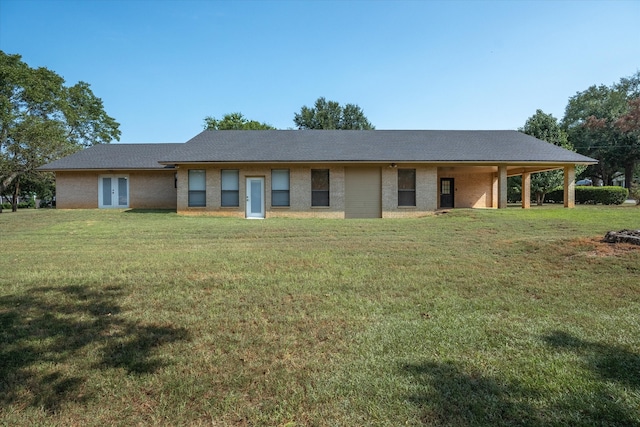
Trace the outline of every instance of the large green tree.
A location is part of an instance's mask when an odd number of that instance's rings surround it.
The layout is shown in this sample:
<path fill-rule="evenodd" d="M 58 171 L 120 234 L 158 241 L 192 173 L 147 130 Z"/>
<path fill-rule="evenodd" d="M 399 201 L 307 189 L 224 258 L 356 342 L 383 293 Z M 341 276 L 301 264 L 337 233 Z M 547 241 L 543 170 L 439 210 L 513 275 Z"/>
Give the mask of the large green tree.
<path fill-rule="evenodd" d="M 638 194 L 640 183 L 640 151 L 640 96 L 628 101 L 628 106 L 627 113 L 623 115 L 614 122 L 614 126 L 625 135 L 630 144 L 627 150 L 632 152 L 631 159 L 627 158 L 623 160 L 626 187 L 630 190 L 634 189 L 634 194 Z M 640 198 L 636 197 L 638 204 L 640 204 Z M 634 181 L 635 176 L 638 180 Z"/>
<path fill-rule="evenodd" d="M 204 129 L 207 130 L 271 130 L 276 128 L 266 123 L 256 121 L 245 118 L 243 114 L 239 112 L 225 114 L 221 120 L 219 120 L 214 117 L 210 116 L 205 117 L 204 122 Z"/>
<path fill-rule="evenodd" d="M 87 83 L 80 82 L 72 86 L 66 86 L 63 78 L 47 68 L 32 68 L 23 62 L 20 55 L 10 55 L 0 50 L 0 194 L 11 196 L 13 203 L 13 211 L 17 206 L 17 196 L 21 194 L 21 182 L 31 187 L 33 183 L 45 180 L 36 169 L 44 164 L 94 144 L 107 143 L 120 137 L 119 124 L 104 111 L 102 100 L 94 95 Z"/>
<path fill-rule="evenodd" d="M 303 106 L 299 113 L 295 113 L 294 120 L 295 125 L 300 129 L 326 129 L 349 130 L 371 130 L 376 128 L 369 121 L 360 107 L 354 104 L 347 104 L 343 107 L 338 102 L 332 101 L 327 101 L 323 96 L 316 100 L 314 107 Z"/>
<path fill-rule="evenodd" d="M 570 98 L 565 113 L 562 124 L 568 135 L 569 140 L 580 153 L 597 159 L 600 163 L 589 167 L 588 173 L 602 180 L 605 185 L 610 185 L 615 174 L 619 172 L 625 172 L 626 185 L 629 189 L 632 182 L 633 172 L 640 159 L 640 132 L 634 119 L 638 105 L 636 100 L 640 98 L 640 71 L 631 77 L 623 78 L 617 83 L 611 86 L 601 85 L 594 85 Z"/>
<path fill-rule="evenodd" d="M 573 146 L 568 141 L 567 133 L 563 130 L 558 121 L 553 115 L 544 113 L 542 110 L 538 109 L 534 115 L 527 119 L 523 128 L 520 128 L 519 131 L 563 148 L 573 150 Z M 553 171 L 535 173 L 531 175 L 531 193 L 536 196 L 536 203 L 542 206 L 545 194 L 554 188 L 563 184 L 564 174 L 563 170 L 555 170 Z M 521 180 L 517 180 L 511 185 L 521 185 Z"/>

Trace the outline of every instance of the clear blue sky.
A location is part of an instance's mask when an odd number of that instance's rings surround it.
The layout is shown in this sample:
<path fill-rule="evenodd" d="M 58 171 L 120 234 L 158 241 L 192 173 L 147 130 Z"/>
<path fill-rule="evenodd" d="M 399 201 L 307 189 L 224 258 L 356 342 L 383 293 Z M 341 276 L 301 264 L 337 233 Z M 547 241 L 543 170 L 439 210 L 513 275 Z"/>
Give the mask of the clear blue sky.
<path fill-rule="evenodd" d="M 266 122 L 280 129 L 293 128 L 293 114 L 322 96 L 334 101 L 358 104 L 377 129 L 518 129 L 538 108 L 561 119 L 569 97 L 593 84 L 611 84 L 640 70 L 640 1 L 292 1 L 0 0 L 0 49 L 6 53 L 20 54 L 31 67 L 44 66 L 62 75 L 70 86 L 80 80 L 88 82 L 95 94 L 103 100 L 107 112 L 121 124 L 122 142 L 182 142 L 201 132 L 204 116 L 222 117 L 226 113 L 240 111 L 249 119 Z"/>

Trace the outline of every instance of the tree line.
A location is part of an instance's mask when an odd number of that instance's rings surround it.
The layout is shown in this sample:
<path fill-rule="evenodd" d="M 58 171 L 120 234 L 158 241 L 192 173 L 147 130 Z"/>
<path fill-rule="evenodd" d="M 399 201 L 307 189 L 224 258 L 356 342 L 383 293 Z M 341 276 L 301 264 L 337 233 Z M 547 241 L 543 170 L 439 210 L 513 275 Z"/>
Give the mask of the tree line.
<path fill-rule="evenodd" d="M 343 106 L 335 101 L 327 101 L 323 96 L 315 101 L 314 107 L 302 106 L 300 112 L 294 114 L 294 123 L 298 129 L 356 130 L 371 130 L 375 129 L 358 105 L 348 103 Z M 210 116 L 204 118 L 204 128 L 211 130 L 267 130 L 276 128 L 269 124 L 247 119 L 241 112 L 227 113 L 220 119 Z"/>
<path fill-rule="evenodd" d="M 615 177 L 624 174 L 626 188 L 631 190 L 636 177 L 640 175 L 640 71 L 629 77 L 625 77 L 610 86 L 602 85 L 593 85 L 569 98 L 563 118 L 559 120 L 552 115 L 539 110 L 525 122 L 520 131 L 540 139 L 598 160 L 598 164 L 577 169 L 577 177 L 582 178 L 594 178 L 599 180 L 605 185 L 612 185 Z M 541 205 L 545 194 L 563 183 L 562 170 L 532 174 L 531 189 L 537 200 Z M 520 179 L 512 179 L 511 185 L 519 188 Z"/>

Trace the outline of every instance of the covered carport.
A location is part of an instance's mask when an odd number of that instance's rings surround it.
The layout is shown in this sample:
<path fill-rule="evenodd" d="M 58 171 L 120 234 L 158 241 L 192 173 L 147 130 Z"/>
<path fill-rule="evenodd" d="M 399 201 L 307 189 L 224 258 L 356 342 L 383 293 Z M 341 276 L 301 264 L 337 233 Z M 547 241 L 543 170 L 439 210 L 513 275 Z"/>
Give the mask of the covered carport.
<path fill-rule="evenodd" d="M 511 164 L 499 165 L 497 168 L 496 181 L 494 185 L 494 190 L 497 202 L 497 208 L 507 208 L 507 178 L 514 176 L 522 176 L 522 208 L 526 209 L 530 208 L 531 192 L 531 174 L 536 173 L 562 169 L 564 173 L 564 181 L 563 185 L 564 193 L 564 208 L 575 208 L 575 168 L 576 164 L 592 164 L 595 162 L 583 162 L 579 163 L 563 164 L 515 165 Z"/>

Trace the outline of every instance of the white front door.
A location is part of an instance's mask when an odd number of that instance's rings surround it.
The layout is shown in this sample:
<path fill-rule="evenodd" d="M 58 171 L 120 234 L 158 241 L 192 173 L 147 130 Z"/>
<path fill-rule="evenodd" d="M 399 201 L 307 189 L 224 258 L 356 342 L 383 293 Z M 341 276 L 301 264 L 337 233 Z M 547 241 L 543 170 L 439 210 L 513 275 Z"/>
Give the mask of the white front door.
<path fill-rule="evenodd" d="M 99 178 L 99 208 L 127 208 L 129 205 L 129 187 L 128 176 L 124 175 L 101 175 Z"/>
<path fill-rule="evenodd" d="M 264 177 L 252 177 L 246 179 L 246 218 L 265 218 L 264 191 Z"/>

